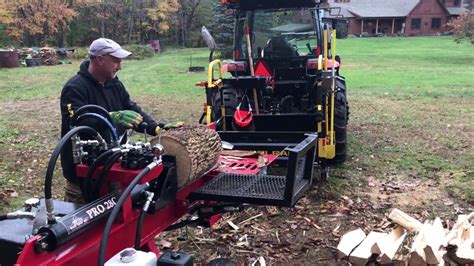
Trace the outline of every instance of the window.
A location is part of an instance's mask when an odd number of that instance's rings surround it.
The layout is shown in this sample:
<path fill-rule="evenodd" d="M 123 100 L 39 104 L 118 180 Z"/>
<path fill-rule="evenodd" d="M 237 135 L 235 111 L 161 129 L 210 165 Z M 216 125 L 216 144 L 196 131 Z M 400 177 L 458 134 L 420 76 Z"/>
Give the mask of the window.
<path fill-rule="evenodd" d="M 431 24 L 431 28 L 434 29 L 439 29 L 441 26 L 441 18 L 432 18 Z"/>
<path fill-rule="evenodd" d="M 420 29 L 421 21 L 421 19 L 419 18 L 413 18 L 411 21 L 411 28 L 414 29 Z"/>
<path fill-rule="evenodd" d="M 461 1 L 459 0 L 454 0 L 453 6 L 456 7 L 460 7 L 461 5 Z"/>

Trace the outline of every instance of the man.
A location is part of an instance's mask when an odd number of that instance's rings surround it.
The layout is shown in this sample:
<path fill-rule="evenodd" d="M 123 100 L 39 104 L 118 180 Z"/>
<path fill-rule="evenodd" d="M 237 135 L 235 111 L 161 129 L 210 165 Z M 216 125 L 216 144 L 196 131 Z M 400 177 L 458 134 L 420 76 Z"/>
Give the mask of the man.
<path fill-rule="evenodd" d="M 123 59 L 131 55 L 131 53 L 121 48 L 119 44 L 112 40 L 104 38 L 99 38 L 90 45 L 88 53 L 90 59 L 83 62 L 80 66 L 79 72 L 68 81 L 63 88 L 61 93 L 60 104 L 62 120 L 61 133 L 63 137 L 70 129 L 70 121 L 74 111 L 83 106 L 91 104 L 100 106 L 109 111 L 113 122 L 115 126 L 122 129 L 131 128 L 137 128 L 143 122 L 147 123 L 146 132 L 152 135 L 157 135 L 163 125 L 160 126 L 133 101 L 131 99 L 123 84 L 119 80 L 116 75 L 121 68 L 121 64 Z M 72 153 L 72 147 L 70 141 L 63 149 L 61 156 L 61 164 L 63 169 L 63 173 L 67 181 L 65 189 L 65 200 L 72 202 L 83 202 L 78 178 L 76 174 Z"/>

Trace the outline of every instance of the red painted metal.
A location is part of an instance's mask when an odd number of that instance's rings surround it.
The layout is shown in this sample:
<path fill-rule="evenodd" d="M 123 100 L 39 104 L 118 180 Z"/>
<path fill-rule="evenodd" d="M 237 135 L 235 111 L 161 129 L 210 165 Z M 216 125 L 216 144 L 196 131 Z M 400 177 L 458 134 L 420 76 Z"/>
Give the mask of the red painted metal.
<path fill-rule="evenodd" d="M 261 170 L 256 166 L 257 158 L 242 158 L 224 167 L 219 167 L 178 190 L 175 201 L 153 214 L 147 214 L 142 227 L 141 250 L 151 251 L 159 256 L 159 252 L 154 243 L 155 236 L 180 219 L 194 208 L 204 203 L 203 201 L 189 202 L 187 198 L 189 194 L 209 181 L 220 172 L 227 172 L 247 174 L 256 174 Z M 38 252 L 35 248 L 35 244 L 40 236 L 35 236 L 27 241 L 15 265 L 72 265 L 95 265 L 98 260 L 98 251 L 106 221 L 104 220 L 53 251 Z M 110 232 L 105 258 L 106 261 L 125 248 L 134 246 L 135 236 L 140 210 L 132 208 L 130 196 L 122 207 L 122 216 L 117 219 Z M 117 162 L 104 178 L 109 181 L 119 181 L 124 184 L 129 184 L 132 178 L 138 174 L 140 170 L 123 169 Z M 150 180 L 159 176 L 164 167 L 160 164 L 143 179 Z M 79 176 L 87 176 L 87 166 L 81 165 L 77 167 Z M 208 219 L 210 227 L 217 222 L 221 215 L 215 215 Z M 267 165 L 276 159 L 276 155 L 267 154 L 263 156 L 268 160 Z M 220 165 L 229 161 L 230 157 L 220 157 Z"/>
<path fill-rule="evenodd" d="M 105 220 L 85 232 L 64 245 L 51 252 L 37 252 L 34 247 L 36 241 L 39 237 L 35 237 L 27 241 L 24 248 L 17 261 L 17 265 L 96 265 L 98 258 L 98 251 L 103 231 L 105 224 Z M 194 205 L 189 203 L 186 199 L 189 193 L 200 187 L 210 180 L 213 176 L 204 176 L 180 189 L 177 194 L 177 200 L 153 214 L 148 214 L 145 219 L 143 225 L 141 244 L 144 250 L 158 252 L 153 243 L 154 237 L 189 212 Z M 107 260 L 120 251 L 127 247 L 133 247 L 135 239 L 135 232 L 140 211 L 131 207 L 131 200 L 129 197 L 127 206 L 123 205 L 122 212 L 131 214 L 116 220 L 110 233 L 105 259 Z"/>
<path fill-rule="evenodd" d="M 115 163 L 111 168 L 104 178 L 104 182 L 119 182 L 123 191 L 125 189 L 141 171 L 143 169 L 135 170 L 124 168 L 119 163 Z M 153 169 L 146 175 L 142 179 L 138 184 L 143 184 L 152 180 L 158 177 L 163 170 L 163 165 L 159 165 Z M 80 164 L 76 166 L 76 172 L 78 177 L 83 178 L 87 177 L 87 173 L 89 169 L 88 165 Z M 96 170 L 92 178 L 97 178 L 102 171 L 102 166 L 96 168 Z M 101 191 L 101 195 L 105 195 L 106 191 Z M 104 188 L 108 187 L 105 184 Z"/>
<path fill-rule="evenodd" d="M 212 174 L 216 175 L 219 173 L 246 174 L 251 175 L 259 173 L 262 170 L 257 165 L 258 158 L 246 157 L 221 156 L 220 156 L 219 161 L 219 167 L 214 170 Z M 265 154 L 261 155 L 266 159 L 266 165 L 270 164 L 279 156 L 271 154 Z"/>

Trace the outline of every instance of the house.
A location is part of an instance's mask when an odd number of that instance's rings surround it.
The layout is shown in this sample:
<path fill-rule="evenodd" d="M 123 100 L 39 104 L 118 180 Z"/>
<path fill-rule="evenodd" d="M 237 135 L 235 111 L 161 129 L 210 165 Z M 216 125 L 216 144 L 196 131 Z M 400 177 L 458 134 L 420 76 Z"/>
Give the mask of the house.
<path fill-rule="evenodd" d="M 446 7 L 449 13 L 448 20 L 449 21 L 454 18 L 458 17 L 461 13 L 466 12 L 473 11 L 468 9 L 468 8 L 472 8 L 473 4 L 473 0 L 466 0 L 463 2 L 460 0 L 441 0 L 442 4 Z"/>
<path fill-rule="evenodd" d="M 333 17 L 341 15 L 348 20 L 348 33 L 359 36 L 388 35 L 403 35 L 407 36 L 420 35 L 434 35 L 446 32 L 446 23 L 451 19 L 468 10 L 463 8 L 460 0 L 356 0 L 329 0 L 331 7 L 337 7 L 330 13 Z"/>

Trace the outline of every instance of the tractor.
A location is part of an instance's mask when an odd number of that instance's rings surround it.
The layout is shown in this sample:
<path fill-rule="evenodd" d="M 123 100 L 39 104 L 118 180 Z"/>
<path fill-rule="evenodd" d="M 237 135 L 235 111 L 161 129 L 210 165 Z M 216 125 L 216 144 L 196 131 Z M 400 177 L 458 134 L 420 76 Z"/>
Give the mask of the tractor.
<path fill-rule="evenodd" d="M 197 84 L 206 88 L 206 106 L 199 122 L 214 125 L 223 139 L 233 142 L 253 142 L 257 143 L 270 142 L 259 146 L 264 150 L 278 153 L 284 147 L 272 146 L 271 141 L 293 143 L 300 141 L 305 133 L 318 132 L 318 141 L 317 162 L 323 176 L 327 176 L 328 166 L 345 162 L 347 154 L 347 143 L 346 134 L 349 112 L 345 78 L 340 75 L 341 58 L 336 53 L 336 34 L 335 27 L 340 18 L 332 15 L 333 19 L 323 18 L 324 14 L 338 13 L 319 0 L 295 0 L 291 1 L 277 0 L 220 0 L 235 16 L 233 60 L 213 60 L 213 53 L 216 48 L 215 41 L 203 26 L 203 37 L 211 50 L 208 80 Z M 247 149 L 243 146 L 238 148 Z"/>
<path fill-rule="evenodd" d="M 224 64 L 219 60 L 211 60 L 207 80 L 199 84 L 205 88 L 206 102 L 200 125 L 193 127 L 197 131 L 177 132 L 175 136 L 190 138 L 181 143 L 193 146 L 194 156 L 188 157 L 172 153 L 173 146 L 166 146 L 162 135 L 149 142 L 144 134 L 144 141 L 135 142 L 119 137 L 108 111 L 98 106 L 87 105 L 77 109 L 72 117 L 71 130 L 61 138 L 51 155 L 45 174 L 43 199 L 27 199 L 23 207 L 0 216 L 0 265 L 193 265 L 192 256 L 183 252 L 159 251 L 153 241 L 157 234 L 191 225 L 212 226 L 224 213 L 241 211 L 245 207 L 259 205 L 293 207 L 312 186 L 314 179 L 314 163 L 320 167 L 322 178 L 327 177 L 327 164 L 344 162 L 346 155 L 346 130 L 348 115 L 345 81 L 339 74 L 341 60 L 335 53 L 336 35 L 330 25 L 322 25 L 322 4 L 314 0 L 245 0 L 221 1 L 235 11 L 235 32 L 234 61 Z M 71 143 L 85 203 L 77 204 L 55 199 L 52 190 L 55 165 L 63 148 Z M 216 152 L 215 161 L 198 149 L 210 144 L 219 151 L 221 148 L 238 154 L 241 150 L 268 151 L 256 156 L 235 156 Z M 212 162 L 209 168 L 184 181 L 180 169 L 190 165 L 197 166 Z M 207 32 L 205 39 L 214 50 L 216 44 Z M 231 74 L 224 78 L 224 70 Z"/>

